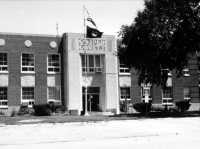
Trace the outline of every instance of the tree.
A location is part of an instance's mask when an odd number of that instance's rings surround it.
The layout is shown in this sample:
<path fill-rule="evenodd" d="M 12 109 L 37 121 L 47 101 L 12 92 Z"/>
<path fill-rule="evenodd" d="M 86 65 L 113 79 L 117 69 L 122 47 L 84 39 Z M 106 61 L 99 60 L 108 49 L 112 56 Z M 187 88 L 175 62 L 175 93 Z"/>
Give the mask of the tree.
<path fill-rule="evenodd" d="M 146 0 L 144 10 L 138 13 L 134 21 L 131 25 L 123 25 L 120 30 L 119 35 L 122 39 L 122 43 L 119 49 L 120 49 L 119 53 L 120 57 L 127 65 L 136 69 L 138 73 L 139 77 L 139 83 L 143 82 L 148 83 L 154 83 L 158 85 L 164 85 L 167 77 L 166 73 L 163 73 L 162 69 L 176 70 L 177 74 L 181 74 L 183 68 L 187 65 L 189 57 L 196 52 L 200 50 L 200 1 L 198 0 Z"/>

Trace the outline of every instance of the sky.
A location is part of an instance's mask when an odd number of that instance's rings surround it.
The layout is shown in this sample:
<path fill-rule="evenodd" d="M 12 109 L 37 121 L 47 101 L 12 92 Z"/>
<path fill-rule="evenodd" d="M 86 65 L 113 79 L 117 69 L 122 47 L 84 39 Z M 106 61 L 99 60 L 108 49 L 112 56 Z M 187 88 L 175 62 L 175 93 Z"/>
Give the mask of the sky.
<path fill-rule="evenodd" d="M 136 16 L 138 11 L 142 10 L 144 6 L 144 0 L 0 0 L 0 19 L 1 17 L 0 26 L 0 32 L 22 33 L 39 34 L 44 34 L 57 35 L 56 24 L 58 24 L 58 33 L 61 34 L 67 32 L 84 33 L 84 16 L 87 17 L 87 15 L 83 15 L 83 5 L 87 8 L 91 16 L 97 25 L 99 30 L 103 32 L 107 35 L 113 35 L 117 36 L 120 29 L 121 25 L 126 24 L 131 24 Z"/>

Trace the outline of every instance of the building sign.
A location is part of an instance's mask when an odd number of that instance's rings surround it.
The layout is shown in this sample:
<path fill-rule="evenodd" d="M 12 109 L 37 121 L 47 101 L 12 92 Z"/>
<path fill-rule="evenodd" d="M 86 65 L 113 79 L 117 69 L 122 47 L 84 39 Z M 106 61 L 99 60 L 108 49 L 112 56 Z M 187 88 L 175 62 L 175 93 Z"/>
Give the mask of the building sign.
<path fill-rule="evenodd" d="M 106 40 L 104 39 L 97 39 L 83 38 L 79 38 L 78 41 L 78 49 L 84 51 L 106 51 Z"/>

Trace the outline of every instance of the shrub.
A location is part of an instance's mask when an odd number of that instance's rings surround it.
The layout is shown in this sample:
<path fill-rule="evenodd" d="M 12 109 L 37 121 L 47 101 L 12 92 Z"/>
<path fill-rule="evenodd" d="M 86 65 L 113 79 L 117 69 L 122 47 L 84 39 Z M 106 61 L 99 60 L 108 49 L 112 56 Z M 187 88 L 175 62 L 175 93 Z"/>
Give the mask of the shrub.
<path fill-rule="evenodd" d="M 37 116 L 47 116 L 51 115 L 51 110 L 49 105 L 47 104 L 42 104 L 40 105 L 35 105 L 33 106 L 34 110 L 34 114 Z"/>
<path fill-rule="evenodd" d="M 58 105 L 56 106 L 55 107 L 55 113 L 64 113 L 66 111 L 66 107 L 62 105 Z"/>
<path fill-rule="evenodd" d="M 191 105 L 189 100 L 180 100 L 182 101 L 177 101 L 176 104 L 176 106 L 179 112 L 183 112 L 188 110 L 190 106 Z"/>
<path fill-rule="evenodd" d="M 18 110 L 18 115 L 20 115 L 33 114 L 34 113 L 33 109 L 28 107 L 28 105 L 21 105 L 19 111 Z"/>
<path fill-rule="evenodd" d="M 133 106 L 134 109 L 138 112 L 143 113 L 141 114 L 147 113 L 151 111 L 151 103 L 135 103 Z"/>
<path fill-rule="evenodd" d="M 66 110 L 65 106 L 62 105 L 58 103 L 50 102 L 49 105 L 51 112 L 56 113 L 66 112 L 64 111 Z"/>
<path fill-rule="evenodd" d="M 161 112 L 165 111 L 165 107 L 163 105 L 159 104 L 152 104 L 151 109 L 152 111 Z"/>
<path fill-rule="evenodd" d="M 17 114 L 18 113 L 14 110 L 13 109 L 10 116 L 13 117 L 15 117 Z"/>

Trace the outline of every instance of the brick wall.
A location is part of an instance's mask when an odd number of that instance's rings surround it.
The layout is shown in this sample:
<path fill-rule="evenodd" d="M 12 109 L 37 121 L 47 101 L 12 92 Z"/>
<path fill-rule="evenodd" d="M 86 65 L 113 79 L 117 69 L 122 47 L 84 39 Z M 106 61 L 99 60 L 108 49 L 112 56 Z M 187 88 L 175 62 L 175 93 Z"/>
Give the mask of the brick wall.
<path fill-rule="evenodd" d="M 21 76 L 28 75 L 35 76 L 35 103 L 37 104 L 46 103 L 47 101 L 47 57 L 48 53 L 58 53 L 58 52 L 57 48 L 54 49 L 49 46 L 50 41 L 57 41 L 61 39 L 51 36 L 28 35 L 20 35 L 14 34 L 16 35 L 8 34 L 0 34 L 0 39 L 4 39 L 6 42 L 4 46 L 0 46 L 0 52 L 7 52 L 8 54 L 8 74 L 9 78 L 8 93 L 8 106 L 19 106 L 21 102 Z M 24 53 L 22 52 L 29 53 L 34 53 L 35 57 L 35 73 L 29 74 L 25 74 L 21 73 L 21 53 Z M 29 40 L 32 42 L 32 46 L 28 48 L 24 45 L 25 40 Z M 60 78 L 60 74 L 55 75 L 55 76 Z"/>

